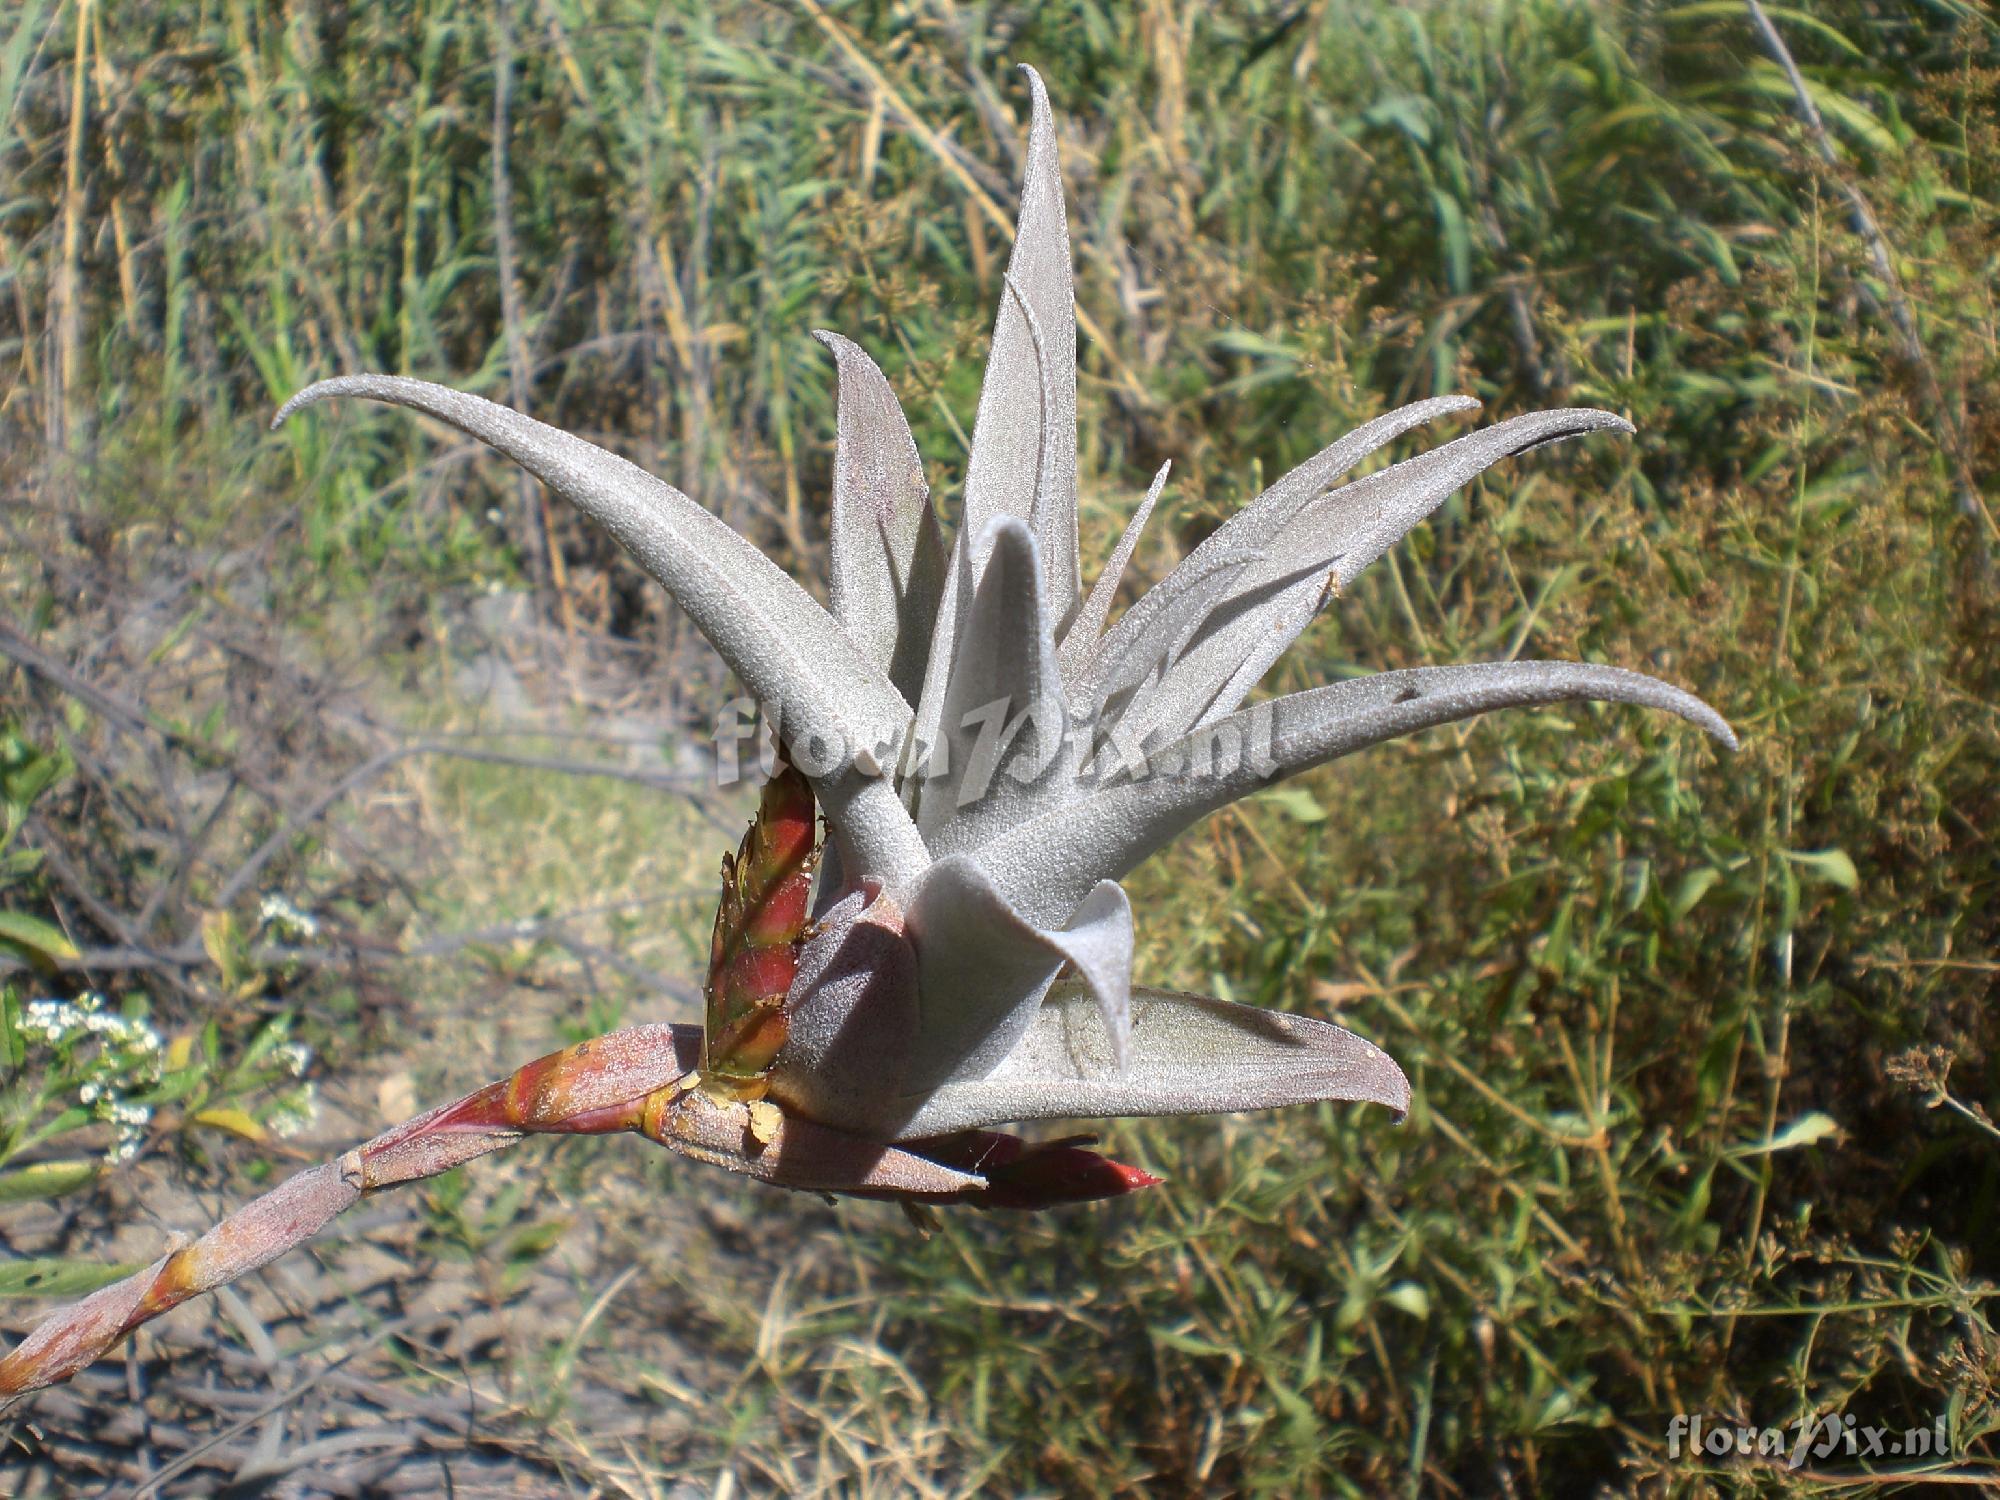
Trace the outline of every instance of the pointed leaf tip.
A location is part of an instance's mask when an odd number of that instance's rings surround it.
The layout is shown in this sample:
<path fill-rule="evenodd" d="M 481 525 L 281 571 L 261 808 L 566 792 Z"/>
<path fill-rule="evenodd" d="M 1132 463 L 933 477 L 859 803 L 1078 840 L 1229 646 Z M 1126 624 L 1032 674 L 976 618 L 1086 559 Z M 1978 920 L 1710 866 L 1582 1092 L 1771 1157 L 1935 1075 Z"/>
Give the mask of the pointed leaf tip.
<path fill-rule="evenodd" d="M 946 569 L 946 551 L 930 501 L 921 458 L 904 413 L 885 375 L 862 347 L 839 334 L 817 329 L 812 336 L 832 353 L 836 367 L 836 445 L 829 532 L 828 600 L 832 613 L 870 662 L 885 672 L 906 701 L 915 703 L 920 693 Z"/>
<path fill-rule="evenodd" d="M 1162 463 L 1064 636 L 1058 651 L 1066 683 L 1074 683 L 1086 658 L 1103 635 L 1114 600 L 1141 535 L 1162 494 L 1171 468 L 1171 460 Z"/>
<path fill-rule="evenodd" d="M 1715 709 L 1683 690 L 1630 670 L 1585 663 L 1512 661 L 1412 669 L 1374 674 L 1283 697 L 1237 711 L 1165 745 L 1146 761 L 1144 777 L 1115 781 L 1075 801 L 1017 824 L 978 850 L 979 866 L 998 888 L 1010 894 L 1029 914 L 1066 909 L 1099 880 L 1119 879 L 1198 819 L 1286 776 L 1407 734 L 1500 709 L 1582 701 L 1614 702 L 1670 712 L 1732 747 L 1736 736 Z"/>
<path fill-rule="evenodd" d="M 1478 408 L 1473 397 L 1449 396 L 1413 403 L 1371 419 L 1293 469 L 1213 532 L 1103 636 L 1101 650 L 1078 650 L 1072 669 L 1080 685 L 1092 680 L 1091 655 L 1101 663 L 1123 658 L 1142 668 L 1157 658 L 1160 687 L 1134 700 L 1136 715 L 1122 726 L 1135 739 L 1154 732 L 1171 737 L 1235 706 L 1264 669 L 1308 623 L 1325 599 L 1324 578 L 1361 532 L 1356 524 L 1328 524 L 1327 512 L 1348 495 L 1363 494 L 1376 476 L 1334 490 L 1333 485 L 1367 455 L 1423 424 Z M 1180 618 L 1182 610 L 1192 632 L 1155 630 L 1156 617 Z M 1229 578 L 1217 578 L 1216 566 L 1232 555 L 1246 560 Z M 1113 681 L 1099 673 L 1100 686 L 1109 691 Z"/>
<path fill-rule="evenodd" d="M 996 515 L 1011 514 L 1034 523 L 1047 571 L 1051 613 L 1059 627 L 1072 615 L 1080 596 L 1076 535 L 1076 318 L 1066 212 L 1052 111 L 1039 75 L 1028 69 L 1032 104 L 1015 241 L 1006 271 L 1015 285 L 1002 288 L 975 424 L 966 477 L 963 524 L 974 541 Z"/>
<path fill-rule="evenodd" d="M 1480 430 L 1348 484 L 1307 497 L 1301 493 L 1300 477 L 1324 472 L 1325 462 L 1374 428 L 1378 435 L 1414 425 L 1413 418 L 1464 409 L 1464 398 L 1445 398 L 1391 413 L 1344 439 L 1272 487 L 1237 520 L 1263 515 L 1269 529 L 1266 557 L 1216 609 L 1211 624 L 1168 675 L 1142 720 L 1124 725 L 1134 735 L 1207 727 L 1233 710 L 1319 612 L 1332 592 L 1336 593 L 1457 490 L 1491 465 L 1546 444 L 1605 430 L 1631 431 L 1631 423 L 1614 414 L 1585 407 L 1528 413 Z"/>

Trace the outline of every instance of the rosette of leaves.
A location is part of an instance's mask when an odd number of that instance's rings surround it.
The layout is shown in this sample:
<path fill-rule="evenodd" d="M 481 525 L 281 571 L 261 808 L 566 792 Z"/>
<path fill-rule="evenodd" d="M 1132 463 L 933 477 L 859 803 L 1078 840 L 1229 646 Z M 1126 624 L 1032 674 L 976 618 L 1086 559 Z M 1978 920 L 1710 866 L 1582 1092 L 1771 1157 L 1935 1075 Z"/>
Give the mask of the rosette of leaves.
<path fill-rule="evenodd" d="M 292 1245 L 365 1192 L 442 1170 L 535 1131 L 636 1130 L 689 1156 L 802 1190 L 1027 1209 L 1113 1195 L 1157 1180 L 1067 1141 L 1031 1146 L 992 1127 L 1037 1119 L 1230 1112 L 1333 1099 L 1407 1108 L 1408 1080 L 1374 1044 L 1332 1023 L 1133 983 L 1133 911 L 1119 880 L 1199 819 L 1279 779 L 1397 737 L 1501 708 L 1597 699 L 1668 711 L 1735 746 L 1721 716 L 1687 692 L 1635 672 L 1584 663 L 1509 661 L 1384 672 L 1245 706 L 1247 696 L 1325 604 L 1453 492 L 1498 461 L 1553 442 L 1631 426 L 1608 412 L 1569 408 L 1518 416 L 1356 479 L 1357 465 L 1410 430 L 1477 405 L 1454 396 L 1403 406 L 1340 438 L 1265 490 L 1113 620 L 1123 573 L 1166 479 L 1163 469 L 1086 591 L 1080 571 L 1076 495 L 1075 307 L 1056 134 L 1042 80 L 1026 69 L 1033 107 L 1019 220 L 980 398 L 960 514 L 950 538 L 932 505 L 910 428 L 884 375 L 856 343 L 826 332 L 839 392 L 827 606 L 689 496 L 601 448 L 479 397 L 413 379 L 368 374 L 324 380 L 293 397 L 275 419 L 338 396 L 375 399 L 419 410 L 502 452 L 606 528 L 675 599 L 759 702 L 789 757 L 726 879 L 710 976 L 708 1027 L 638 1026 L 557 1054 L 290 1182 L 192 1246 L 55 1319 L 0 1365 L 0 1392 L 60 1379 L 131 1325 Z M 821 854 L 812 837 L 815 801 L 830 831 Z"/>

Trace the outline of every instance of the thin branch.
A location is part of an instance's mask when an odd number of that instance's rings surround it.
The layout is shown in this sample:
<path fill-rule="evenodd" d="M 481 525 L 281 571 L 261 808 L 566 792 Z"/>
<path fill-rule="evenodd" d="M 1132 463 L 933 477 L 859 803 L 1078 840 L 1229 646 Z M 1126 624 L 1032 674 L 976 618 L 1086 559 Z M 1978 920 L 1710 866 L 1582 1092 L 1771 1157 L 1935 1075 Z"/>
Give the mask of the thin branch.
<path fill-rule="evenodd" d="M 562 757 L 528 755 L 434 738 L 413 739 L 376 753 L 299 809 L 290 807 L 279 791 L 235 760 L 193 740 L 140 707 L 86 680 L 25 638 L 0 615 L 0 653 L 127 732 L 158 740 L 202 763 L 219 761 L 235 783 L 249 788 L 280 811 L 281 823 L 221 884 L 207 909 L 224 910 L 241 897 L 276 856 L 343 798 L 407 758 L 432 755 L 565 775 L 600 777 L 680 794 L 710 823 L 734 832 L 702 792 L 707 785 L 701 777 Z M 188 933 L 177 943 L 158 948 L 145 941 L 146 924 L 126 921 L 90 892 L 86 881 L 64 863 L 52 840 L 40 841 L 57 860 L 56 872 L 101 928 L 116 939 L 120 946 L 89 950 L 63 968 L 156 972 L 183 986 L 181 971 L 207 962 L 198 934 Z M 271 960 L 306 967 L 344 967 L 360 957 L 431 958 L 474 942 L 499 940 L 506 933 L 495 931 L 437 940 L 416 950 L 351 946 L 328 950 L 269 950 Z M 627 975 L 673 994 L 688 987 L 599 950 L 564 932 L 557 921 L 537 930 L 575 953 L 611 964 Z M 185 835 L 175 865 L 183 874 L 194 854 Z M 373 732 L 402 733 L 363 716 L 359 723 Z M 160 889 L 146 903 L 149 918 L 163 903 Z M 203 834 L 212 826 L 219 804 L 204 821 Z M 17 967 L 14 960 L 0 960 L 0 973 Z"/>
<path fill-rule="evenodd" d="M 286 808 L 284 793 L 266 779 L 254 772 L 238 758 L 194 738 L 154 717 L 149 711 L 93 684 L 35 645 L 4 616 L 0 614 L 0 654 L 131 734 L 156 736 L 163 744 L 188 756 L 196 765 L 227 771 L 258 796 L 282 810 Z"/>
<path fill-rule="evenodd" d="M 795 1190 L 1025 1208 L 1020 1189 L 1038 1189 L 1041 1170 L 1070 1202 L 1080 1155 L 1107 1166 L 1069 1141 L 993 1154 L 1014 1139 L 972 1130 L 922 1144 L 942 1154 L 922 1157 L 877 1139 L 833 1129 L 764 1101 L 717 1098 L 694 1086 L 705 1047 L 701 1027 L 650 1024 L 621 1029 L 535 1060 L 507 1077 L 384 1132 L 355 1150 L 302 1172 L 230 1215 L 200 1238 L 136 1273 L 50 1314 L 0 1361 L 0 1398 L 16 1397 L 73 1378 L 147 1321 L 260 1268 L 309 1239 L 369 1193 L 438 1175 L 535 1134 L 598 1135 L 634 1133 L 691 1159 Z M 1134 1185 L 1127 1169 L 1114 1168 L 1122 1192 Z"/>
<path fill-rule="evenodd" d="M 126 949 L 149 955 L 157 961 L 161 955 L 143 942 L 142 932 L 97 897 L 81 873 L 71 865 L 60 843 L 48 836 L 40 819 L 31 815 L 28 826 L 37 836 L 35 846 L 42 856 L 43 866 L 83 909 L 90 919 L 118 940 Z M 200 998 L 178 967 L 156 962 L 155 970 L 178 990 L 192 998 Z M 76 966 L 88 969 L 79 959 Z"/>
<path fill-rule="evenodd" d="M 688 981 L 649 969 L 633 960 L 574 936 L 567 925 L 578 920 L 698 898 L 696 892 L 631 899 L 578 908 L 547 919 L 508 921 L 436 936 L 412 946 L 337 939 L 323 946 L 304 947 L 273 943 L 259 944 L 250 950 L 249 960 L 261 969 L 336 969 L 440 959 L 479 945 L 546 940 L 588 960 L 602 963 L 659 992 L 690 1001 L 699 998 L 699 988 Z M 212 962 L 198 940 L 191 939 L 169 947 L 107 946 L 82 949 L 75 958 L 57 960 L 54 967 L 63 972 L 146 972 L 166 976 L 179 985 L 179 972 L 203 967 Z M 0 975 L 25 972 L 31 968 L 26 960 L 0 954 Z"/>
<path fill-rule="evenodd" d="M 210 904 L 215 909 L 226 908 L 248 888 L 269 861 L 308 826 L 322 818 L 335 803 L 404 760 L 421 755 L 435 755 L 523 769 L 549 771 L 572 776 L 601 777 L 688 795 L 697 807 L 705 807 L 705 800 L 695 795 L 702 782 L 678 773 L 648 771 L 595 762 L 518 754 L 435 740 L 416 740 L 381 751 L 344 776 L 297 813 L 287 815 L 280 827 L 227 878 Z"/>
<path fill-rule="evenodd" d="M 241 784 L 232 774 L 195 831 L 180 841 L 180 848 L 169 868 L 155 884 L 133 924 L 134 929 L 141 934 L 148 932 L 169 898 L 183 892 L 185 882 L 197 858 L 202 853 Z"/>

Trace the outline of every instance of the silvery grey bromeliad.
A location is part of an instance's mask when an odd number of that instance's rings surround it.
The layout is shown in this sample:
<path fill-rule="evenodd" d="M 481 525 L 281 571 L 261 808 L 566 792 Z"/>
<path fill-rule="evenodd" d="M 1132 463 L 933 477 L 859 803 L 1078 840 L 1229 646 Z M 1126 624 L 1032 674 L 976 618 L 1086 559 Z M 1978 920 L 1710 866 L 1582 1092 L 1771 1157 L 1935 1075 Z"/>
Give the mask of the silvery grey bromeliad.
<path fill-rule="evenodd" d="M 1033 1119 L 1237 1111 L 1319 1100 L 1365 1100 L 1404 1110 L 1410 1087 L 1396 1063 L 1367 1041 L 1323 1021 L 1132 985 L 1133 917 L 1119 879 L 1201 817 L 1277 779 L 1391 738 L 1505 707 L 1594 698 L 1666 709 L 1734 746 L 1728 725 L 1690 694 L 1633 672 L 1577 663 L 1511 662 L 1391 671 L 1243 707 L 1245 697 L 1326 602 L 1452 492 L 1497 461 L 1549 442 L 1630 424 L 1608 413 L 1570 408 L 1514 418 L 1355 480 L 1346 474 L 1410 429 L 1477 404 L 1458 397 L 1419 402 L 1373 420 L 1300 465 L 1224 524 L 1114 622 L 1112 600 L 1166 476 L 1163 469 L 1087 594 L 1080 579 L 1076 502 L 1075 322 L 1069 249 L 1053 122 L 1041 80 L 1029 70 L 1032 116 L 1017 238 L 1000 300 L 955 540 L 943 537 L 909 428 L 884 375 L 855 343 L 823 332 L 839 378 L 828 608 L 690 498 L 606 451 L 480 398 L 412 379 L 354 375 L 312 385 L 277 416 L 337 396 L 362 396 L 418 409 L 503 452 L 607 528 L 690 615 L 776 726 L 788 757 L 726 877 L 710 965 L 706 1026 L 637 1026 L 556 1054 L 297 1177 L 153 1267 L 56 1314 L 0 1364 L 0 1394 L 70 1376 L 138 1323 L 283 1252 L 369 1191 L 427 1176 L 537 1132 L 637 1131 L 686 1155 L 795 1189 L 1026 1209 L 1110 1196 L 1157 1180 L 1068 1141 L 1033 1146 L 990 1127 Z M 817 870 L 815 799 L 831 832 Z"/>

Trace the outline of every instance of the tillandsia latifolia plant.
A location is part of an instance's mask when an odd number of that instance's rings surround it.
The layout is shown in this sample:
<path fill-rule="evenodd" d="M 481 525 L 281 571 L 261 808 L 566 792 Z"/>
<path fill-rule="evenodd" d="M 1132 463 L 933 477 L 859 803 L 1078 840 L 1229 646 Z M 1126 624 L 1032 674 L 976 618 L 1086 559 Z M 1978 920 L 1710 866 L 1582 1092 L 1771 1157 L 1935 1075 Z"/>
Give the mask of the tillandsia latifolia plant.
<path fill-rule="evenodd" d="M 993 1127 L 1042 1119 L 1229 1112 L 1332 1099 L 1408 1107 L 1409 1082 L 1382 1050 L 1329 1022 L 1132 985 L 1133 917 L 1119 879 L 1201 817 L 1280 778 L 1396 737 L 1503 707 L 1598 699 L 1668 710 L 1734 747 L 1723 719 L 1690 694 L 1637 673 L 1591 664 L 1514 661 L 1384 672 L 1242 707 L 1246 696 L 1331 597 L 1474 475 L 1534 446 L 1630 425 L 1611 413 L 1571 408 L 1516 417 L 1358 479 L 1342 480 L 1366 456 L 1420 425 L 1476 406 L 1465 397 L 1421 401 L 1372 420 L 1293 470 L 1224 524 L 1112 622 L 1123 571 L 1166 481 L 1162 468 L 1087 594 L 1080 583 L 1076 495 L 1075 303 L 1056 135 L 1041 79 L 1025 69 L 1033 107 L 1018 228 L 993 333 L 955 539 L 944 538 L 909 427 L 884 375 L 854 342 L 821 332 L 838 370 L 828 607 L 689 497 L 592 444 L 477 397 L 412 379 L 367 375 L 328 379 L 293 396 L 275 420 L 332 397 L 361 396 L 415 408 L 499 450 L 606 527 L 687 612 L 756 699 L 784 754 L 724 880 L 707 977 L 705 1025 L 641 1024 L 572 1046 L 295 1177 L 140 1273 L 55 1313 L 0 1362 L 0 1395 L 26 1392 L 72 1376 L 139 1324 L 290 1250 L 366 1194 L 440 1173 L 535 1133 L 636 1132 L 685 1156 L 793 1189 L 934 1204 L 1035 1209 L 1129 1193 L 1158 1179 L 1090 1151 L 1084 1137 L 1034 1144 Z"/>

